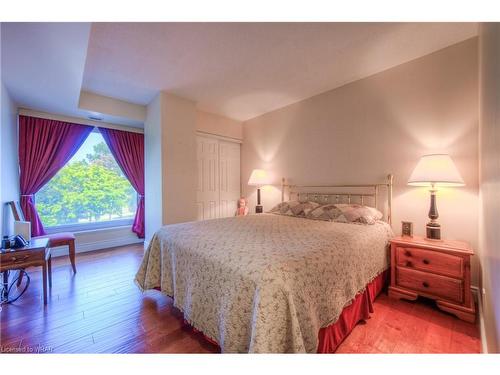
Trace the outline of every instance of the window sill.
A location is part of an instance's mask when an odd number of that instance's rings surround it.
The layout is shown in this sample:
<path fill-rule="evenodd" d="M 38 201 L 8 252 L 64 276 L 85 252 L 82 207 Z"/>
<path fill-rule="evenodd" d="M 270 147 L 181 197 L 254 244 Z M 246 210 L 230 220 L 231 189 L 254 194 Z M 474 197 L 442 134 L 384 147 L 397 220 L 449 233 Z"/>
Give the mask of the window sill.
<path fill-rule="evenodd" d="M 76 238 L 76 253 L 96 251 L 104 249 L 143 243 L 144 239 L 137 238 L 136 234 L 131 231 L 131 226 L 116 226 L 97 229 L 81 230 L 73 232 Z M 68 247 L 56 247 L 51 249 L 52 257 L 63 256 L 68 256 Z"/>
<path fill-rule="evenodd" d="M 106 231 L 123 228 L 131 228 L 133 224 L 133 220 L 129 219 L 130 220 L 120 220 L 109 222 L 86 224 L 64 225 L 53 227 L 45 227 L 46 234 L 52 234 L 64 232 L 81 233 L 97 232 L 102 231 Z"/>
<path fill-rule="evenodd" d="M 129 229 L 131 233 L 135 235 L 136 234 L 131 231 L 131 226 L 115 226 L 111 227 L 102 228 L 94 229 L 88 229 L 72 231 L 67 230 L 63 230 L 47 232 L 47 235 L 59 233 L 64 232 L 70 232 L 78 236 L 80 234 L 87 234 L 103 232 L 107 232 L 117 230 L 125 229 Z"/>

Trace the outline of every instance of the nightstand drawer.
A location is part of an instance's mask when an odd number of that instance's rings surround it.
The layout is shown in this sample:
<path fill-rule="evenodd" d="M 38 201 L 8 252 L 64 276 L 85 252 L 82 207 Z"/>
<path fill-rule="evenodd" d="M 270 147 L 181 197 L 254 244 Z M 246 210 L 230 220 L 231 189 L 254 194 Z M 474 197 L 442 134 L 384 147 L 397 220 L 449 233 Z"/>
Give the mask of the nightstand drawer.
<path fill-rule="evenodd" d="M 463 281 L 452 278 L 401 267 L 396 267 L 396 284 L 399 286 L 422 292 L 428 295 L 439 297 L 455 302 L 462 303 L 463 301 Z"/>
<path fill-rule="evenodd" d="M 417 248 L 409 247 L 396 247 L 396 257 L 397 265 L 420 270 L 433 272 L 453 277 L 462 278 L 464 273 L 464 267 L 463 258 L 461 257 L 439 252 Z"/>

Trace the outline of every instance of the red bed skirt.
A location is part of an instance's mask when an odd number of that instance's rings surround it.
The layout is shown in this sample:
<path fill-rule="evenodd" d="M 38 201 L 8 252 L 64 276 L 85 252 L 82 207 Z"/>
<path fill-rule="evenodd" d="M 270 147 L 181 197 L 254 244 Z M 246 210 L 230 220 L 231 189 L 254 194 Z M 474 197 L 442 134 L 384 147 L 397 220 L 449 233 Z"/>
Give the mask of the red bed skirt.
<path fill-rule="evenodd" d="M 373 302 L 380 293 L 386 284 L 389 271 L 387 270 L 380 274 L 367 285 L 364 291 L 358 294 L 350 305 L 344 308 L 338 320 L 334 323 L 324 328 L 320 329 L 318 337 L 319 341 L 317 353 L 334 353 L 343 340 L 347 337 L 358 323 L 363 320 L 367 320 L 374 311 L 373 306 Z M 202 334 L 205 340 L 217 346 L 218 343 L 204 335 L 198 330 L 192 327 L 193 332 Z M 188 321 L 184 321 L 185 325 L 189 325 Z"/>
<path fill-rule="evenodd" d="M 373 302 L 386 284 L 388 272 L 387 270 L 380 274 L 371 282 L 367 286 L 364 292 L 358 294 L 350 305 L 344 308 L 338 320 L 334 323 L 324 328 L 320 329 L 319 336 L 318 353 L 334 353 L 343 340 L 349 335 L 358 322 L 368 319 L 373 310 Z"/>

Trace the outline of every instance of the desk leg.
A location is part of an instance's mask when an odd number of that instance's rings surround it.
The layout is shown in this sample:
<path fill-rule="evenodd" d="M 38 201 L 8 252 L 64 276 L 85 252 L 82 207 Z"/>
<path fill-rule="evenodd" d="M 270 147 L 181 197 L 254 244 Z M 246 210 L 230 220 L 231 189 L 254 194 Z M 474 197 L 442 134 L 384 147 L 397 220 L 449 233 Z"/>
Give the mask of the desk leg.
<path fill-rule="evenodd" d="M 47 265 L 45 261 L 42 266 L 43 280 L 43 300 L 45 306 L 47 303 Z"/>
<path fill-rule="evenodd" d="M 2 272 L 3 279 L 2 282 L 3 286 L 2 291 L 2 295 L 0 299 L 1 299 L 3 303 L 4 299 L 6 302 L 8 299 L 8 293 L 7 295 L 8 290 L 9 282 L 8 284 L 9 275 L 9 271 L 6 271 Z"/>
<path fill-rule="evenodd" d="M 18 289 L 19 288 L 22 282 L 24 274 L 23 273 L 20 269 L 19 271 L 17 285 Z"/>
<path fill-rule="evenodd" d="M 51 257 L 50 255 L 47 261 L 48 275 L 49 288 L 52 288 L 52 278 L 51 261 Z"/>

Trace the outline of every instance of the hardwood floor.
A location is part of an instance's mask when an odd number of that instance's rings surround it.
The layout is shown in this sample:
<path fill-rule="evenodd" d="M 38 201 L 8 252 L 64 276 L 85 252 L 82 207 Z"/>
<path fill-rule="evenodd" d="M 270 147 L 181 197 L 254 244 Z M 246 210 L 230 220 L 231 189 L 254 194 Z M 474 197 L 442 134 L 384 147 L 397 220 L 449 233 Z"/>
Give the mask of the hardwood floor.
<path fill-rule="evenodd" d="M 173 307 L 171 299 L 156 291 L 149 291 L 143 295 L 132 281 L 142 257 L 142 244 L 77 255 L 77 274 L 73 275 L 68 257 L 53 258 L 53 285 L 48 298 L 48 305 L 44 307 L 41 298 L 41 269 L 29 269 L 31 284 L 26 294 L 13 304 L 3 306 L 0 315 L 0 352 L 110 353 L 215 353 L 219 350 L 183 323 L 182 314 Z M 359 324 L 338 349 L 338 353 L 476 353 L 480 351 L 480 340 L 477 326 L 460 320 L 437 309 L 429 302 L 393 301 L 383 294 L 375 302 L 375 312 L 367 322 Z"/>

